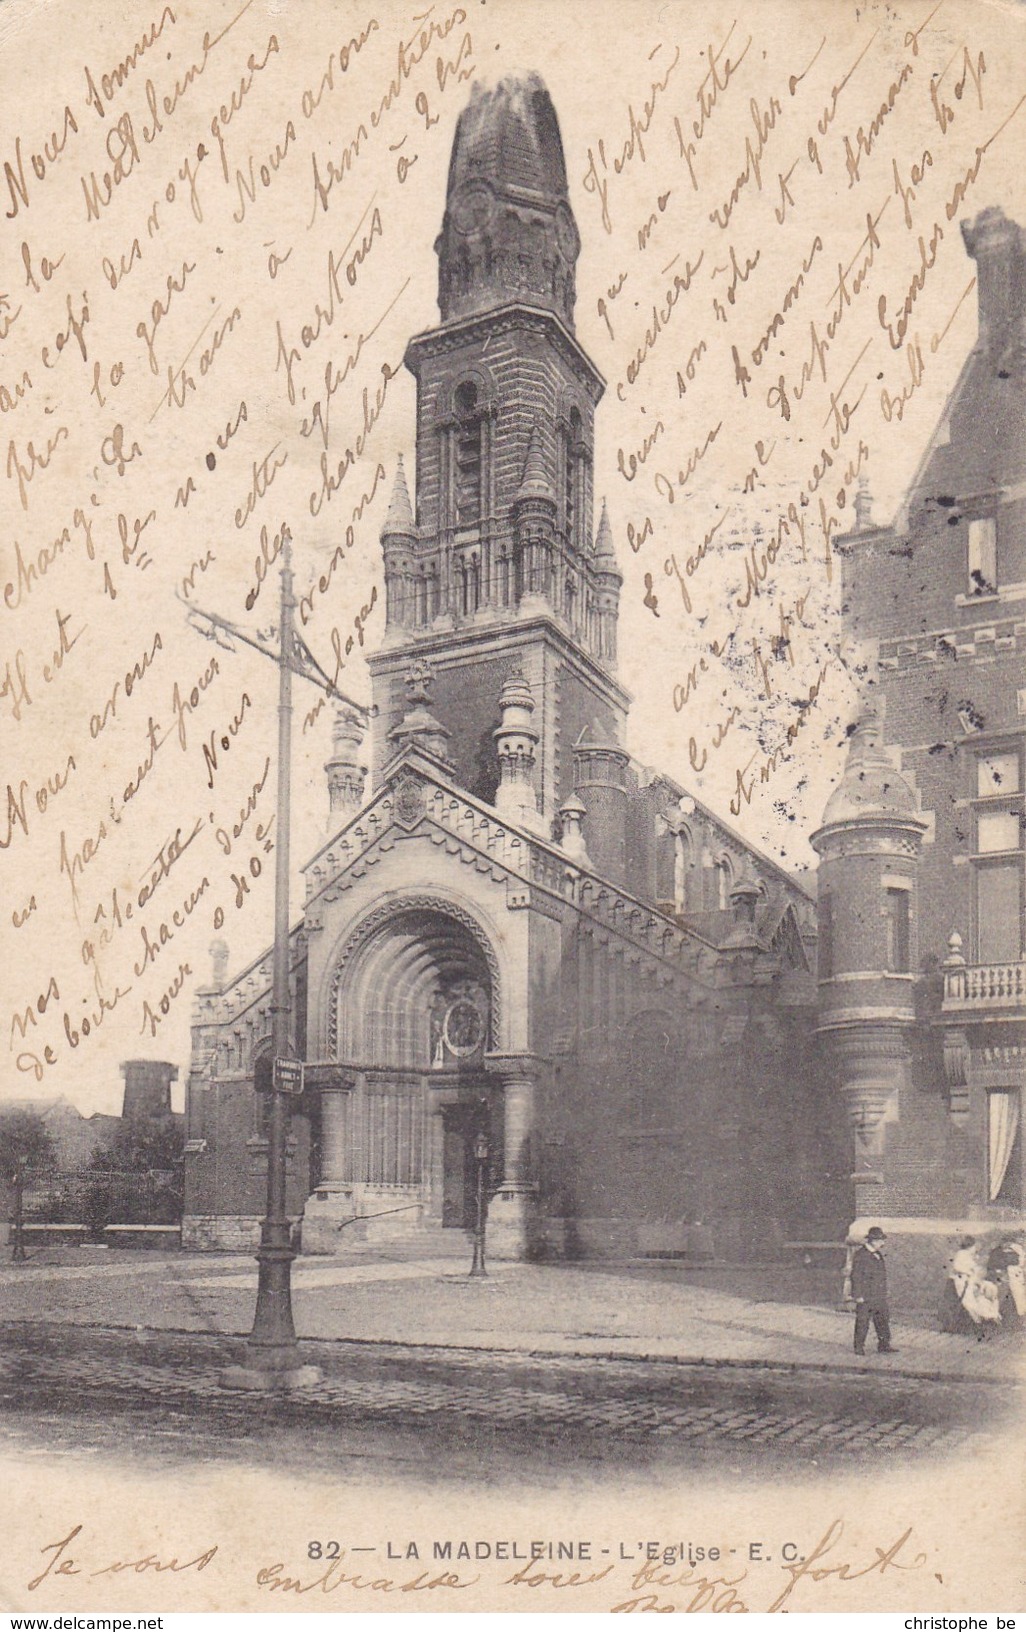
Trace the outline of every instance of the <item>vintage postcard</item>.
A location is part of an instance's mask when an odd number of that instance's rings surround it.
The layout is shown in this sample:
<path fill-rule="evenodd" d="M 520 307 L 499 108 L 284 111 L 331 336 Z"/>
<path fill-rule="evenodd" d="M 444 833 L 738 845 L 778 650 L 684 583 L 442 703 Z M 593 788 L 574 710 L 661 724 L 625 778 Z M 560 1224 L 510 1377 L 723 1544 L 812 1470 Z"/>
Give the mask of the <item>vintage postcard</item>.
<path fill-rule="evenodd" d="M 699 0 L 7 0 L 0 8 L 4 98 L 0 139 L 0 796 L 0 1175 L 1 1609 L 17 1613 L 213 1611 L 1000 1612 L 1023 1610 L 1026 1050 L 1026 16 L 1012 3 Z"/>

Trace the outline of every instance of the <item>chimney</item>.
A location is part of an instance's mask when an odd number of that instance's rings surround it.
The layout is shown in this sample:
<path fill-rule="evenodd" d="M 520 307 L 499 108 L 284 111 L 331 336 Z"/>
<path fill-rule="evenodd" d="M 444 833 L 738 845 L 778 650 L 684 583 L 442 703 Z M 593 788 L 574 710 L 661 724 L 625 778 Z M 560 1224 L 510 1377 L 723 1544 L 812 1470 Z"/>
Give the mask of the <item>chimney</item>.
<path fill-rule="evenodd" d="M 138 1126 L 160 1120 L 171 1114 L 171 1085 L 178 1077 L 178 1067 L 168 1062 L 136 1059 L 123 1062 L 120 1069 L 124 1082 L 122 1117 L 127 1124 Z"/>
<path fill-rule="evenodd" d="M 973 222 L 962 222 L 961 229 L 967 252 L 977 265 L 979 324 L 980 342 L 992 360 L 998 361 L 1013 339 L 1013 329 L 1022 322 L 1024 283 L 1024 249 L 1022 228 L 1007 218 L 999 207 L 991 206 L 980 212 Z"/>

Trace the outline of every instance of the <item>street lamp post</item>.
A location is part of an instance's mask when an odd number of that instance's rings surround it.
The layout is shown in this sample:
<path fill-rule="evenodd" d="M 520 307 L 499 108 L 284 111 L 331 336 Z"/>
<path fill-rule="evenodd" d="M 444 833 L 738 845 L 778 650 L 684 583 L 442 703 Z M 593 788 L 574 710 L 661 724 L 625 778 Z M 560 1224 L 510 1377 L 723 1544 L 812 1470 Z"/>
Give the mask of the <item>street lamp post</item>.
<path fill-rule="evenodd" d="M 256 1367 L 270 1374 L 296 1371 L 299 1361 L 291 1304 L 291 1266 L 294 1259 L 286 1201 L 288 1115 L 285 1096 L 273 1070 L 270 1094 L 266 1217 L 262 1223 L 258 1258 L 259 1272 L 256 1311 L 248 1346 Z M 278 746 L 272 1001 L 272 1049 L 275 1063 L 290 1055 L 289 915 L 292 635 L 294 602 L 290 539 L 286 533 L 282 554 L 279 643 Z"/>
<path fill-rule="evenodd" d="M 286 1097 L 278 1077 L 278 1063 L 290 1057 L 289 905 L 291 732 L 294 599 L 290 536 L 285 532 L 282 554 L 278 660 L 279 677 L 276 848 L 272 998 L 272 1049 L 274 1061 L 269 1096 L 266 1209 L 258 1252 L 258 1285 L 254 1324 L 248 1340 L 248 1365 L 228 1369 L 224 1381 L 239 1387 L 297 1387 L 319 1380 L 319 1369 L 301 1364 L 291 1305 L 291 1267 L 295 1257 L 286 1205 L 288 1119 Z"/>
<path fill-rule="evenodd" d="M 301 1091 L 302 1067 L 293 1061 L 290 1036 L 289 911 L 291 730 L 293 671 L 320 687 L 327 695 L 365 714 L 363 707 L 345 696 L 325 673 L 295 629 L 290 530 L 283 523 L 279 629 L 276 649 L 264 637 L 252 635 L 220 616 L 187 603 L 190 623 L 201 633 L 234 651 L 238 640 L 276 661 L 279 673 L 277 795 L 273 968 L 271 1005 L 273 1066 L 269 1103 L 267 1198 L 257 1258 L 259 1268 L 257 1299 L 246 1364 L 229 1368 L 222 1374 L 225 1384 L 241 1388 L 296 1387 L 319 1380 L 318 1368 L 301 1364 L 291 1308 L 291 1265 L 295 1258 L 286 1206 L 288 1116 L 286 1106 L 287 1094 Z"/>
<path fill-rule="evenodd" d="M 483 1132 L 479 1132 L 475 1138 L 474 1151 L 477 1173 L 476 1206 L 476 1222 L 473 1259 L 469 1275 L 474 1278 L 482 1278 L 487 1276 L 485 1256 L 486 1210 L 486 1190 L 485 1186 L 487 1166 L 490 1152 L 487 1138 Z"/>

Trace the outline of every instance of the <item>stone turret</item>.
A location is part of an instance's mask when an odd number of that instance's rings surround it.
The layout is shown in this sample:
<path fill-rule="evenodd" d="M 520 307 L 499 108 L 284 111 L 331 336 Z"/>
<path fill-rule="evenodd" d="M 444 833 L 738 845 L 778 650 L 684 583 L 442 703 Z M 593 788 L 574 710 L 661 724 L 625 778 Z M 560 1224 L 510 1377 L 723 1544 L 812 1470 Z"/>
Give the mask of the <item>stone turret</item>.
<path fill-rule="evenodd" d="M 880 1211 L 874 1187 L 884 1183 L 884 1124 L 898 1119 L 901 1093 L 910 1080 L 909 1034 L 915 1021 L 913 984 L 916 961 L 916 888 L 919 851 L 927 825 L 918 813 L 914 791 L 883 748 L 880 718 L 872 707 L 866 707 L 852 735 L 845 772 L 827 804 L 822 825 L 810 840 L 819 855 L 819 1031 L 827 1044 L 855 1138 L 856 1211 L 861 1215 Z"/>
<path fill-rule="evenodd" d="M 618 566 L 606 503 L 604 498 L 595 543 L 593 568 L 596 585 L 596 601 L 598 621 L 598 655 L 610 664 L 615 662 L 617 651 L 617 633 L 620 595 L 624 577 Z"/>
<path fill-rule="evenodd" d="M 404 683 L 407 699 L 407 706 L 403 718 L 388 732 L 388 740 L 395 752 L 408 743 L 422 749 L 444 765 L 447 765 L 447 752 L 450 733 L 433 714 L 430 707 L 433 672 L 427 662 L 417 661 L 412 664 L 405 677 Z"/>
<path fill-rule="evenodd" d="M 621 885 L 627 882 L 627 789 L 630 761 L 629 753 L 616 742 L 595 740 L 587 733 L 573 748 L 575 792 L 583 800 L 587 813 L 587 842 L 589 855 L 596 870 Z"/>
<path fill-rule="evenodd" d="M 363 723 L 356 711 L 348 704 L 336 703 L 333 723 L 331 756 L 325 765 L 329 794 L 329 831 L 333 832 L 359 810 L 363 801 L 366 766 L 359 765 L 359 751 L 364 735 Z"/>
<path fill-rule="evenodd" d="M 535 706 L 531 687 L 521 672 L 515 672 L 505 683 L 499 697 L 501 720 L 493 734 L 500 771 L 500 781 L 495 796 L 496 810 L 519 823 L 540 832 L 541 822 L 533 779 L 538 733 L 532 722 Z"/>
<path fill-rule="evenodd" d="M 1021 227 L 1007 218 L 999 207 L 993 206 L 982 211 L 971 223 L 963 222 L 961 228 L 967 253 L 976 261 L 977 269 L 980 343 L 994 363 L 1022 377 L 1024 351 L 1024 295 L 1026 291 L 1026 235 Z"/>
<path fill-rule="evenodd" d="M 391 502 L 381 533 L 386 593 L 386 622 L 389 627 L 409 624 L 415 615 L 415 561 L 416 525 L 407 485 L 402 454 L 398 458 Z"/>
<path fill-rule="evenodd" d="M 559 814 L 562 828 L 561 846 L 571 860 L 585 866 L 591 865 L 585 842 L 583 827 L 587 812 L 584 802 L 574 793 L 565 800 L 560 808 Z"/>
<path fill-rule="evenodd" d="M 522 481 L 513 505 L 516 550 L 520 564 L 520 611 L 525 614 L 545 606 L 553 593 L 556 501 L 543 461 L 538 426 L 534 425 L 531 433 Z"/>

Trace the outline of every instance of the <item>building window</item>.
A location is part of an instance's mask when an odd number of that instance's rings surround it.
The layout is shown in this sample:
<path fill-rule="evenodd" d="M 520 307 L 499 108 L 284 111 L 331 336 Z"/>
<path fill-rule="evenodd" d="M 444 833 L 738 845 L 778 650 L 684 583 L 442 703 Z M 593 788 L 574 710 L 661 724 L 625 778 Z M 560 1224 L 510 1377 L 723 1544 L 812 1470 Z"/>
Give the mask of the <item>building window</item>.
<path fill-rule="evenodd" d="M 988 1198 L 991 1203 L 1020 1207 L 1022 1199 L 1021 1106 L 1020 1092 L 1015 1089 L 992 1090 L 988 1094 Z"/>
<path fill-rule="evenodd" d="M 1023 864 L 1021 856 L 1002 860 L 977 864 L 975 871 L 975 918 L 977 963 L 987 965 L 1019 961 L 1022 955 L 1023 881 Z"/>
<path fill-rule="evenodd" d="M 974 896 L 975 957 L 980 964 L 995 964 L 1019 961 L 1023 952 L 1024 866 L 1023 848 L 1022 767 L 1020 755 L 1017 749 L 996 749 L 976 757 L 976 778 Z"/>
<path fill-rule="evenodd" d="M 977 853 L 984 854 L 1012 851 L 1018 849 L 1021 820 L 1020 814 L 1015 811 L 980 811 L 977 816 Z"/>
<path fill-rule="evenodd" d="M 973 595 L 987 595 L 997 593 L 997 551 L 996 520 L 992 516 L 970 520 L 968 528 L 968 594 Z"/>
<path fill-rule="evenodd" d="M 833 979 L 834 964 L 833 906 L 829 891 L 823 891 L 819 896 L 817 913 L 818 927 L 817 959 L 818 979 L 823 980 Z"/>
<path fill-rule="evenodd" d="M 1021 789 L 1021 775 L 1019 755 L 1014 751 L 981 755 L 977 761 L 977 797 L 984 798 L 1015 794 Z"/>
<path fill-rule="evenodd" d="M 457 419 L 455 462 L 455 494 L 457 527 L 477 526 L 481 517 L 481 486 L 482 436 L 477 387 L 471 382 L 463 382 L 454 394 Z"/>
<path fill-rule="evenodd" d="M 910 905 L 909 892 L 902 889 L 884 888 L 884 912 L 886 923 L 886 967 L 889 972 L 908 973 L 910 968 Z"/>
<path fill-rule="evenodd" d="M 458 564 L 460 607 L 463 616 L 471 615 L 478 610 L 480 603 L 480 568 L 479 559 L 476 554 L 462 556 Z"/>
<path fill-rule="evenodd" d="M 674 852 L 673 857 L 673 895 L 675 912 L 682 913 L 686 910 L 687 898 L 687 879 L 691 861 L 691 838 L 686 829 L 680 828 L 673 833 Z"/>

